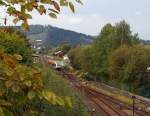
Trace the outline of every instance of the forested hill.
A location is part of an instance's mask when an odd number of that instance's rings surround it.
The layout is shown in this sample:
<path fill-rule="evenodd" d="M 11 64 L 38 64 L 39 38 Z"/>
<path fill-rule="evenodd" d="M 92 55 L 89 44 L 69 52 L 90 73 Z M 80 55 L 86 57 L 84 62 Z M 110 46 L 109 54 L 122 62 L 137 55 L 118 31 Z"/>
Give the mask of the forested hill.
<path fill-rule="evenodd" d="M 150 45 L 150 40 L 141 40 L 141 44 L 142 43 L 145 45 Z"/>
<path fill-rule="evenodd" d="M 56 46 L 63 42 L 68 42 L 72 45 L 76 45 L 79 44 L 83 45 L 84 44 L 88 44 L 92 42 L 92 38 L 90 36 L 83 34 L 72 31 L 59 28 L 48 25 L 49 26 L 35 25 L 30 25 L 30 31 L 28 32 L 26 32 L 27 38 L 30 38 L 31 41 L 34 41 L 36 39 L 42 39 L 44 44 L 48 47 Z"/>

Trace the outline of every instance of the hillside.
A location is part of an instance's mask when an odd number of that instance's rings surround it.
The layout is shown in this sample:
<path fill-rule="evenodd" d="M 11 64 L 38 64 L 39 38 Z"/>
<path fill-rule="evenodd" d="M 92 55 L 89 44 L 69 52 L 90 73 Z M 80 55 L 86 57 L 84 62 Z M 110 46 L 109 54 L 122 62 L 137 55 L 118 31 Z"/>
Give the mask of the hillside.
<path fill-rule="evenodd" d="M 49 26 L 35 25 L 30 25 L 30 30 L 29 32 L 25 32 L 27 36 L 27 38 L 28 38 L 32 41 L 34 41 L 36 39 L 42 39 L 45 46 L 48 47 L 52 47 L 56 46 L 65 41 L 65 42 L 69 42 L 70 44 L 74 46 L 74 45 L 81 44 L 81 45 L 88 44 L 92 42 L 92 38 L 90 36 L 83 34 L 72 31 L 67 30 L 55 27 L 48 25 Z"/>
<path fill-rule="evenodd" d="M 142 43 L 145 45 L 150 45 L 150 40 L 141 40 L 141 44 Z"/>

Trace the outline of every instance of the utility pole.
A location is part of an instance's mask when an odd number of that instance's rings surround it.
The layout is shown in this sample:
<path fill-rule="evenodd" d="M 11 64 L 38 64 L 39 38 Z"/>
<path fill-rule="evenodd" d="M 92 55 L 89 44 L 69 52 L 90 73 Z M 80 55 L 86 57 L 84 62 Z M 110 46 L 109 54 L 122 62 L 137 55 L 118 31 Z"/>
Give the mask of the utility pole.
<path fill-rule="evenodd" d="M 133 94 L 132 98 L 133 102 L 133 116 L 135 116 L 135 100 L 136 98 Z"/>

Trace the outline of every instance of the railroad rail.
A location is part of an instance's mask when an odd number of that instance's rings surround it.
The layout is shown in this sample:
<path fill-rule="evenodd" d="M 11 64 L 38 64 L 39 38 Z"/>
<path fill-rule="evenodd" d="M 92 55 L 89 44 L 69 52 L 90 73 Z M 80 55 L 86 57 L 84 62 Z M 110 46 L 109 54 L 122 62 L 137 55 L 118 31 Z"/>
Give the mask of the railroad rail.
<path fill-rule="evenodd" d="M 133 107 L 132 106 L 122 102 L 123 101 L 120 101 L 110 96 L 108 96 L 90 87 L 85 84 L 87 83 L 83 84 L 79 81 L 78 81 L 74 75 L 70 74 L 69 74 L 66 72 L 62 70 L 57 72 L 62 75 L 62 76 L 67 78 L 72 84 L 75 89 L 79 92 L 83 92 L 81 93 L 85 95 L 83 96 L 88 100 L 93 103 L 95 107 L 93 108 L 97 110 L 94 112 L 99 112 L 94 114 L 97 114 L 93 116 L 132 116 Z M 140 109 L 137 107 L 135 107 L 135 116 L 150 116 L 150 113 L 149 113 L 142 109 Z M 93 112 L 91 109 L 92 113 L 90 114 L 93 114 Z M 99 111 L 103 112 L 101 113 L 101 115 Z M 129 113 L 130 111 L 130 115 Z"/>

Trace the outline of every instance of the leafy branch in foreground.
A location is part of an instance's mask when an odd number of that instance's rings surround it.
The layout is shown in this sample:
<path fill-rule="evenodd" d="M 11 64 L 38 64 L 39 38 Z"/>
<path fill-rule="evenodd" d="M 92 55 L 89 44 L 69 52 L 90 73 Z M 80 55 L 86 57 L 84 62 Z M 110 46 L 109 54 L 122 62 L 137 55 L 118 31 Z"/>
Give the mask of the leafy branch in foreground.
<path fill-rule="evenodd" d="M 35 10 L 36 12 L 37 10 L 40 15 L 46 14 L 45 15 L 49 14 L 48 15 L 52 18 L 57 18 L 57 16 L 60 12 L 61 11 L 61 7 L 69 7 L 73 13 L 75 12 L 74 3 L 70 0 L 0 0 L 0 6 L 6 8 L 6 12 L 11 16 L 15 17 L 13 21 L 14 24 L 19 23 L 17 22 L 22 21 L 22 28 L 24 29 L 28 29 L 28 19 L 32 19 L 32 15 L 30 13 Z M 78 4 L 83 4 L 81 0 L 72 0 L 75 2 L 80 3 Z M 7 19 L 5 17 L 4 21 L 6 25 L 7 22 Z"/>
<path fill-rule="evenodd" d="M 22 115 L 28 112 L 29 113 L 34 111 L 30 107 L 27 107 L 27 105 L 31 100 L 35 99 L 44 100 L 51 104 L 56 105 L 72 107 L 72 103 L 70 98 L 68 97 L 60 97 L 58 96 L 54 93 L 45 89 L 43 85 L 43 83 L 41 73 L 40 71 L 34 68 L 29 67 L 17 63 L 17 60 L 22 60 L 21 56 L 16 54 L 14 56 L 6 54 L 1 51 L 0 54 L 0 115 L 3 116 L 7 114 L 11 116 L 12 116 L 14 112 L 12 109 L 13 108 L 18 107 L 16 108 L 21 107 L 19 108 L 25 107 L 25 109 L 22 113 Z M 38 112 L 39 111 L 35 111 L 33 112 Z"/>

